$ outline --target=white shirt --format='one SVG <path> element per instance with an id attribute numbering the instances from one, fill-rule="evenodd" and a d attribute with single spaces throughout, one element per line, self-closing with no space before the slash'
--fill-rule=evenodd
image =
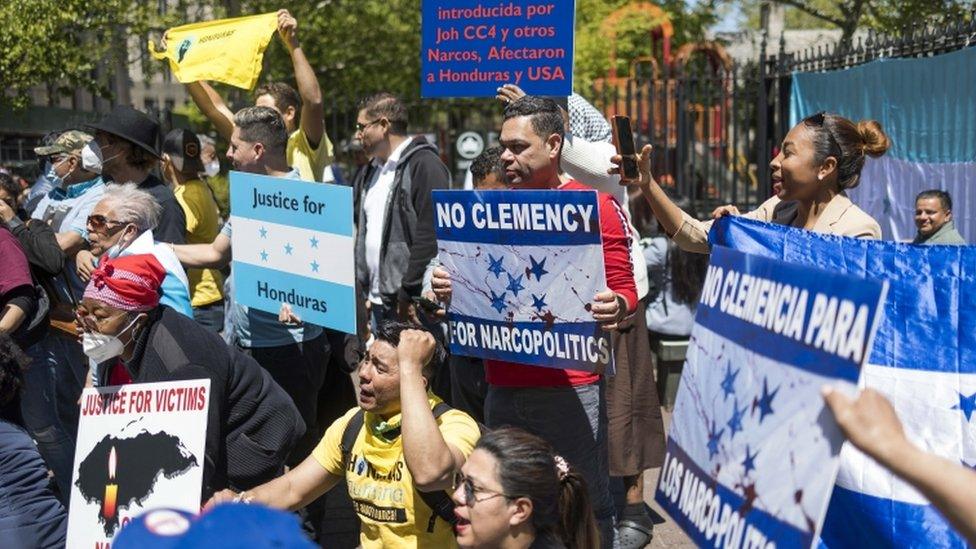
<path id="1" fill-rule="evenodd" d="M 590 142 L 570 134 L 566 134 L 561 151 L 561 167 L 568 176 L 599 191 L 608 193 L 615 197 L 626 215 L 632 233 L 631 244 L 631 258 L 637 291 L 639 300 L 649 293 L 648 273 L 641 247 L 638 242 L 640 238 L 630 219 L 629 200 L 626 187 L 620 184 L 619 175 L 608 174 L 608 169 L 613 166 L 609 159 L 617 153 L 614 146 L 607 142 Z"/>
<path id="2" fill-rule="evenodd" d="M 365 256 L 367 267 L 370 273 L 370 281 L 369 300 L 375 304 L 382 304 L 379 288 L 379 269 L 386 210 L 395 176 L 397 164 L 402 154 L 413 139 L 408 137 L 392 151 L 386 163 L 374 158 L 374 165 L 378 167 L 374 174 L 366 193 L 363 205 L 366 226 L 365 233 Z"/>

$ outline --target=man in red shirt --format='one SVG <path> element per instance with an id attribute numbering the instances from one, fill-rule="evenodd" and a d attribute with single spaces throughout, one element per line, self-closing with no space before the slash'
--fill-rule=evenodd
<path id="1" fill-rule="evenodd" d="M 580 471 L 586 479 L 604 547 L 612 547 L 614 536 L 614 507 L 610 492 L 607 449 L 607 419 L 603 384 L 599 373 L 539 367 L 493 360 L 484 360 L 489 389 L 485 404 L 485 418 L 489 428 L 510 425 L 522 428 L 548 441 L 554 449 Z M 526 96 L 509 104 L 506 109 L 500 139 L 503 150 L 501 161 L 512 189 L 546 190 L 592 190 L 585 185 L 561 176 L 559 162 L 564 133 L 564 121 L 556 102 L 538 97 Z M 594 296 L 591 308 L 594 318 L 609 330 L 636 308 L 637 296 L 630 257 L 630 234 L 621 207 L 611 195 L 599 193 L 600 223 L 608 289 Z M 450 273 L 443 267 L 433 272 L 432 289 L 441 301 L 448 302 L 451 296 Z"/>

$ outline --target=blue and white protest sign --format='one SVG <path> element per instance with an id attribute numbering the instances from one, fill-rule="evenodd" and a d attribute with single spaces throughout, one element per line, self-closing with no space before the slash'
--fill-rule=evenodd
<path id="1" fill-rule="evenodd" d="M 592 371 L 612 364 L 610 338 L 593 318 L 589 308 L 594 296 L 607 288 L 596 191 L 433 191 L 440 263 L 451 273 L 453 293 L 448 313 L 451 351 L 455 354 L 556 368 Z"/>
<path id="2" fill-rule="evenodd" d="M 356 310 L 352 208 L 352 188 L 343 186 L 231 171 L 230 176 L 234 298 L 243 305 L 276 314 L 286 302 L 303 321 L 349 333 L 356 332 Z"/>
<path id="3" fill-rule="evenodd" d="M 816 540 L 833 489 L 843 438 L 821 396 L 821 387 L 827 384 L 853 395 L 866 357 L 887 286 L 883 282 L 808 268 L 715 246 L 697 310 L 667 444 L 667 454 L 654 498 L 700 547 L 810 547 Z"/>
<path id="4" fill-rule="evenodd" d="M 748 253 L 784 260 L 806 269 L 827 269 L 839 273 L 887 281 L 890 287 L 872 349 L 861 376 L 861 385 L 881 392 L 894 406 L 908 438 L 920 448 L 966 466 L 976 467 L 976 301 L 976 246 L 924 246 L 838 237 L 740 218 L 722 218 L 713 225 L 709 237 L 712 244 L 731 247 Z M 848 443 L 841 453 L 841 464 L 821 535 L 825 547 L 967 547 L 966 542 L 922 494 Z"/>
<path id="5" fill-rule="evenodd" d="M 572 92 L 575 8 L 575 0 L 422 0 L 421 97 L 494 97 L 499 86 L 509 83 L 517 84 L 529 95 L 568 96 Z"/>

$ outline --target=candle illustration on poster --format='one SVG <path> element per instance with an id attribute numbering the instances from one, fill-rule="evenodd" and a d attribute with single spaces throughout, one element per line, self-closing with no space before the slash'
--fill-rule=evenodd
<path id="1" fill-rule="evenodd" d="M 116 514 L 117 508 L 117 501 L 118 485 L 116 481 L 117 453 L 114 445 L 109 453 L 108 464 L 108 481 L 105 488 L 105 496 L 103 500 L 102 515 L 105 519 L 106 527 L 117 524 Z"/>

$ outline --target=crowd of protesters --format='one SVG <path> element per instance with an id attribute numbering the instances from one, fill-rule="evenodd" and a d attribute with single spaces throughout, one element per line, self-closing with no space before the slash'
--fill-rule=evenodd
<path id="1" fill-rule="evenodd" d="M 406 105 L 394 94 L 378 93 L 362 99 L 349 152 L 360 160 L 348 178 L 333 164 L 333 149 L 323 121 L 322 90 L 299 44 L 296 19 L 281 11 L 278 30 L 291 55 L 297 89 L 281 81 L 258 86 L 253 104 L 234 113 L 206 81 L 187 85 L 191 98 L 229 144 L 225 157 L 234 170 L 296 180 L 348 183 L 353 189 L 356 236 L 354 262 L 360 297 L 360 333 L 351 336 L 304 322 L 287 305 L 276 315 L 237 304 L 229 273 L 232 228 L 207 182 L 220 171 L 213 140 L 179 128 L 163 136 L 155 118 L 123 105 L 87 127 L 66 129 L 35 150 L 46 170 L 34 185 L 0 170 L 0 483 L 17 498 L 0 498 L 0 541 L 42 546 L 63 544 L 81 391 L 85 387 L 193 379 L 211 379 L 202 503 L 208 510 L 227 502 L 256 503 L 299 512 L 312 538 L 329 547 L 645 547 L 653 536 L 653 521 L 644 501 L 644 472 L 663 463 L 665 435 L 654 370 L 653 343 L 689 336 L 706 268 L 710 222 L 698 219 L 690 203 L 653 179 L 648 146 L 638 154 L 640 178 L 622 181 L 608 121 L 578 95 L 561 102 L 527 95 L 511 84 L 498 89 L 504 116 L 498 145 L 487 148 L 471 165 L 471 185 L 476 190 L 598 190 L 607 289 L 592 298 L 592 317 L 612 334 L 616 374 L 553 369 L 448 354 L 443 323 L 452 297 L 452 273 L 438 263 L 432 190 L 452 187 L 452 176 L 434 144 L 412 133 Z M 791 129 L 770 167 L 777 194 L 744 216 L 828 234 L 878 239 L 880 226 L 845 195 L 857 184 L 867 156 L 882 156 L 890 144 L 881 126 L 820 112 Z M 904 440 L 896 416 L 881 396 L 867 391 L 857 402 L 831 392 L 824 395 L 850 441 L 923 490 L 971 540 L 973 499 L 958 487 L 974 485 L 973 472 L 946 466 L 940 474 L 924 474 L 914 461 L 933 459 Z M 952 199 L 942 190 L 921 192 L 916 201 L 917 244 L 966 244 L 952 225 Z M 712 218 L 740 213 L 730 204 L 713 211 Z"/>

